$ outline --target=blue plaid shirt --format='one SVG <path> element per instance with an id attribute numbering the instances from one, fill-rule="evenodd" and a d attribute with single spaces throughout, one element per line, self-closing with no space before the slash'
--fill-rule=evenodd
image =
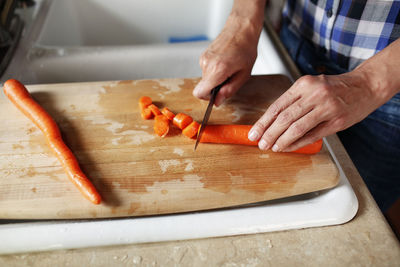
<path id="1" fill-rule="evenodd" d="M 383 0 L 379 1 L 375 0 L 344 0 L 340 1 L 336 0 L 288 0 L 283 12 L 283 18 L 289 25 L 289 29 L 298 35 L 311 41 L 317 48 L 321 48 L 325 53 L 328 59 L 345 69 L 352 70 L 362 62 L 381 50 L 400 37 L 400 0 L 391 1 L 389 0 Z"/>

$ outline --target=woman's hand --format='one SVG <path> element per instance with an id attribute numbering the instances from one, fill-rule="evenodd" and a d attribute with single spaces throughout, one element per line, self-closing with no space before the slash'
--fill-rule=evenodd
<path id="1" fill-rule="evenodd" d="M 215 105 L 218 106 L 227 98 L 231 97 L 246 81 L 250 76 L 253 65 L 257 56 L 257 46 L 262 27 L 265 0 L 251 1 L 241 0 L 237 0 L 234 4 L 232 11 L 222 31 L 201 56 L 200 59 L 200 66 L 202 70 L 202 79 L 195 88 L 193 92 L 194 96 L 201 99 L 208 99 L 213 88 L 222 83 L 229 78 L 228 82 L 222 87 L 216 98 Z"/>

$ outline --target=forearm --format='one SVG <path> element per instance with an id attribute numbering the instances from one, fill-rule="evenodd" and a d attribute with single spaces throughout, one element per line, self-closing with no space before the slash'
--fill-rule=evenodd
<path id="1" fill-rule="evenodd" d="M 243 37 L 249 38 L 252 40 L 258 40 L 263 25 L 265 4 L 266 4 L 266 0 L 235 0 L 230 14 L 227 20 L 225 27 L 233 28 L 238 32 L 240 32 Z"/>
<path id="2" fill-rule="evenodd" d="M 358 66 L 353 72 L 356 74 L 360 74 L 367 82 L 367 86 L 375 99 L 381 105 L 385 103 L 397 93 L 400 92 L 400 37 L 390 45 L 375 55 Z"/>
<path id="3" fill-rule="evenodd" d="M 251 74 L 251 71 L 257 56 L 257 46 L 260 34 L 263 26 L 264 12 L 266 0 L 235 0 L 233 7 L 224 27 L 221 32 L 217 37 L 203 53 L 200 58 L 199 63 L 202 70 L 202 79 L 196 86 L 193 92 L 194 96 L 201 99 L 208 99 L 210 95 L 210 91 L 222 82 L 227 81 L 220 90 L 215 101 L 216 106 L 220 105 L 224 100 L 232 96 L 246 81 Z"/>

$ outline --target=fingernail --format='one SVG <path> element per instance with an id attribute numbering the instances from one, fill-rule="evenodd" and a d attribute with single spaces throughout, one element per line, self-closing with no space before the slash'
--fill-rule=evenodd
<path id="1" fill-rule="evenodd" d="M 275 143 L 272 148 L 273 153 L 274 152 L 278 152 L 279 150 L 279 148 Z"/>
<path id="2" fill-rule="evenodd" d="M 258 144 L 258 145 L 261 150 L 265 150 L 266 149 L 268 144 L 267 143 L 265 140 L 261 140 Z"/>
<path id="3" fill-rule="evenodd" d="M 198 91 L 197 86 L 193 91 L 193 95 L 197 97 L 199 89 Z"/>
<path id="4" fill-rule="evenodd" d="M 193 96 L 194 94 L 197 98 L 198 97 L 201 90 L 201 80 L 196 86 L 193 91 Z"/>
<path id="5" fill-rule="evenodd" d="M 252 130 L 249 132 L 248 139 L 252 141 L 257 141 L 259 138 L 260 137 L 257 131 L 253 130 Z M 265 140 L 264 143 L 266 143 Z"/>

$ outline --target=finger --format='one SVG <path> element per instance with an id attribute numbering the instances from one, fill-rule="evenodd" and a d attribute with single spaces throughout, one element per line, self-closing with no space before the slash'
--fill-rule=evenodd
<path id="1" fill-rule="evenodd" d="M 250 72 L 244 71 L 240 71 L 231 76 L 228 81 L 221 89 L 217 96 L 215 103 L 216 107 L 222 104 L 224 100 L 229 98 L 233 96 L 236 91 L 238 91 L 247 80 L 250 76 Z"/>
<path id="2" fill-rule="evenodd" d="M 327 128 L 327 122 L 322 122 L 314 128 L 312 129 L 303 136 L 293 143 L 285 148 L 282 152 L 289 152 L 294 151 L 312 143 L 313 143 L 322 138 L 329 135 L 330 134 L 328 129 Z"/>
<path id="3" fill-rule="evenodd" d="M 296 93 L 291 92 L 292 87 L 290 88 L 273 103 L 269 106 L 267 110 L 264 114 L 253 126 L 250 130 L 248 137 L 251 141 L 255 141 L 259 140 L 266 130 L 278 116 L 282 110 L 286 109 L 289 106 L 299 99 L 300 96 Z"/>
<path id="4" fill-rule="evenodd" d="M 206 99 L 210 94 L 211 90 L 223 82 L 235 72 L 235 71 L 228 63 L 220 61 L 216 60 L 208 61 L 207 65 L 203 69 L 203 73 L 201 81 L 196 86 L 193 91 L 193 95 L 198 98 L 202 99 Z"/>
<path id="5" fill-rule="evenodd" d="M 280 113 L 277 117 L 267 129 L 264 133 L 260 140 L 259 144 L 259 148 L 263 150 L 269 149 L 275 144 L 276 149 L 276 141 L 281 138 L 282 133 L 283 134 L 292 127 L 292 125 L 297 123 L 297 121 L 302 119 L 302 117 L 309 113 L 313 107 L 308 105 L 303 106 L 302 101 L 298 100 Z"/>
<path id="6" fill-rule="evenodd" d="M 260 139 L 266 130 L 273 122 L 277 118 L 279 114 L 289 106 L 298 100 L 300 96 L 296 93 L 290 92 L 291 88 L 281 96 L 273 103 L 269 106 L 267 110 L 263 115 L 253 126 L 249 132 L 248 138 L 252 141 L 256 141 Z M 263 143 L 261 145 L 265 146 Z"/>
<path id="7" fill-rule="evenodd" d="M 272 148 L 273 152 L 285 151 L 287 148 L 298 140 L 302 138 L 309 132 L 312 130 L 324 120 L 323 117 L 321 117 L 319 112 L 314 109 L 291 124 L 284 133 L 282 133 L 276 141 Z"/>

